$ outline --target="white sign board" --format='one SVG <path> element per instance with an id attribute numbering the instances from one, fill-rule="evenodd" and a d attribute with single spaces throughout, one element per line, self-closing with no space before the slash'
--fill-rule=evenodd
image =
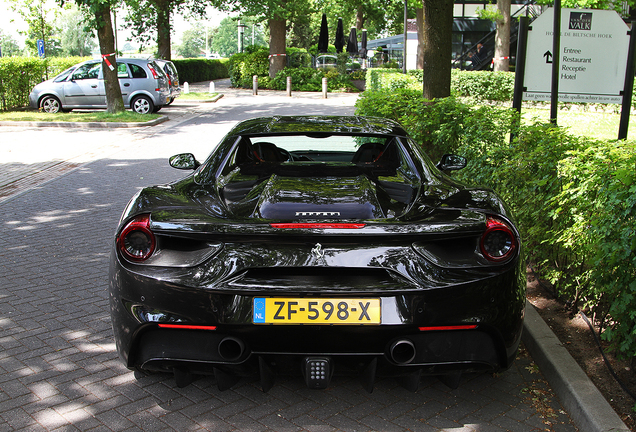
<path id="1" fill-rule="evenodd" d="M 561 34 L 559 58 L 559 101 L 568 102 L 611 103 L 621 103 L 625 77 L 629 42 L 628 27 L 614 10 L 561 9 Z M 524 100 L 550 101 L 553 57 L 553 25 L 554 9 L 550 7 L 532 23 L 528 35 L 524 91 Z"/>

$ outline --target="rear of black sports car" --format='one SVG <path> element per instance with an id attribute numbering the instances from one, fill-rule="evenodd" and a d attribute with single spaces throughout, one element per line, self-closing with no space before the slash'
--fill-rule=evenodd
<path id="1" fill-rule="evenodd" d="M 465 188 L 435 168 L 397 124 L 377 119 L 316 117 L 260 118 L 237 125 L 203 164 L 191 163 L 194 172 L 179 182 L 144 189 L 129 202 L 117 231 L 110 272 L 111 315 L 119 355 L 130 369 L 173 372 L 179 385 L 187 384 L 194 374 L 214 374 L 221 389 L 230 387 L 242 376 L 259 376 L 264 391 L 270 388 L 279 374 L 302 374 L 309 388 L 326 388 L 333 374 L 356 374 L 370 392 L 377 376 L 395 376 L 405 387 L 416 390 L 422 374 L 441 375 L 453 386 L 464 372 L 505 370 L 512 364 L 520 340 L 525 302 L 525 285 L 521 268 L 519 235 L 504 205 L 491 190 Z"/>

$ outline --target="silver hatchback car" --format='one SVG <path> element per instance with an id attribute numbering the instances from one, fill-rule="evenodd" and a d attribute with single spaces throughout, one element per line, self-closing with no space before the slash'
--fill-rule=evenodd
<path id="1" fill-rule="evenodd" d="M 31 107 L 51 113 L 81 108 L 87 109 L 99 109 L 107 107 L 101 60 L 90 60 L 78 64 L 66 70 L 52 79 L 41 83 L 35 86 L 29 96 L 29 102 Z M 168 78 L 160 66 L 152 60 L 145 59 L 117 58 L 117 65 L 118 75 L 123 98 L 124 106 L 138 113 L 146 114 L 159 111 L 162 106 L 166 105 L 170 97 L 170 91 Z"/>

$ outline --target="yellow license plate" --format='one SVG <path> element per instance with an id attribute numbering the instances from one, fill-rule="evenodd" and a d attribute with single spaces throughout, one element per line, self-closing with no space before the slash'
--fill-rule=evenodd
<path id="1" fill-rule="evenodd" d="M 347 324 L 351 325 L 372 324 L 381 324 L 381 302 L 379 298 L 346 298 L 330 299 L 308 298 L 253 298 L 253 323 L 258 324 Z"/>

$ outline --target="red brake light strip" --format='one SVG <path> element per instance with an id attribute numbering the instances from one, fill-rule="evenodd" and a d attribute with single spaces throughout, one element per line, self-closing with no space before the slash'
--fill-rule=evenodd
<path id="1" fill-rule="evenodd" d="M 367 225 L 363 223 L 271 223 L 270 226 L 274 228 L 291 229 L 355 229 L 359 229 Z"/>
<path id="2" fill-rule="evenodd" d="M 437 326 L 423 327 L 419 327 L 420 332 L 421 331 L 429 331 L 450 330 L 465 330 L 474 329 L 478 326 L 476 325 L 457 325 L 453 326 Z"/>
<path id="3" fill-rule="evenodd" d="M 170 324 L 159 324 L 157 325 L 161 328 L 181 329 L 196 330 L 216 330 L 216 326 L 196 325 L 192 325 Z"/>

